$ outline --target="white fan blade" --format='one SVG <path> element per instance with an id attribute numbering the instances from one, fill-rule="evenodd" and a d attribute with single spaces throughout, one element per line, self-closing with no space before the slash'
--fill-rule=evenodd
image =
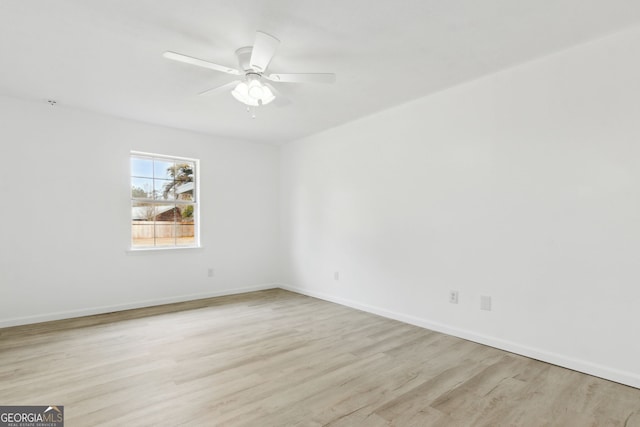
<path id="1" fill-rule="evenodd" d="M 207 61 L 193 57 L 185 55 L 170 51 L 166 51 L 163 55 L 165 58 L 185 63 L 202 67 L 234 75 L 242 75 L 243 73 L 236 69 L 220 65 Z"/>
<path id="2" fill-rule="evenodd" d="M 250 60 L 250 65 L 256 72 L 264 72 L 267 68 L 280 42 L 277 38 L 263 32 L 257 31 Z"/>
<path id="3" fill-rule="evenodd" d="M 276 82 L 299 83 L 334 83 L 336 80 L 336 75 L 332 73 L 290 73 L 286 74 L 278 73 L 279 74 L 262 75 L 267 79 Z"/>
<path id="4" fill-rule="evenodd" d="M 199 95 L 209 95 L 227 90 L 232 90 L 236 85 L 240 83 L 240 80 L 235 80 L 235 81 L 210 89 L 204 91 L 198 94 Z"/>
<path id="5" fill-rule="evenodd" d="M 271 90 L 275 97 L 274 101 L 271 103 L 278 107 L 283 107 L 288 105 L 292 102 L 286 97 L 282 95 L 282 93 L 269 83 L 263 82 L 263 84 L 269 88 Z"/>

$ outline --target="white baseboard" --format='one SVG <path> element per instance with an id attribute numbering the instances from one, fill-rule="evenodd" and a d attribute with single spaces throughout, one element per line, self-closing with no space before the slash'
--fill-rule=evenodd
<path id="1" fill-rule="evenodd" d="M 493 347 L 556 365 L 640 389 L 640 375 L 630 372 L 622 371 L 609 367 L 527 346 L 522 344 L 476 333 L 472 331 L 456 328 L 426 319 L 400 313 L 338 297 L 324 293 L 288 285 L 278 285 L 282 289 L 321 299 L 360 310 L 407 323 Z"/>
<path id="2" fill-rule="evenodd" d="M 183 295 L 149 300 L 140 301 L 124 304 L 119 304 L 108 306 L 102 306 L 85 309 L 72 310 L 5 319 L 0 319 L 0 328 L 30 324 L 100 314 L 167 304 L 190 301 L 214 297 L 237 294 L 256 291 L 276 288 L 280 286 L 273 284 L 263 284 L 239 288 L 229 289 L 203 293 Z"/>

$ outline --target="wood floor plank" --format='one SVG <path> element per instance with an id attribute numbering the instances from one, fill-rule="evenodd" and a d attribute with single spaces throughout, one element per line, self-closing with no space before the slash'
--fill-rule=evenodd
<path id="1" fill-rule="evenodd" d="M 640 426 L 640 390 L 632 388 L 471 342 L 282 290 L 264 291 L 18 327 L 0 329 L 0 405 L 64 404 L 67 426 L 333 426 L 412 426 Z"/>

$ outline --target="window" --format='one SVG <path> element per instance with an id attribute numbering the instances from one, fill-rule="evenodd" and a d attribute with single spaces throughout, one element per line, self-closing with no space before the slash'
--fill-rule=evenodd
<path id="1" fill-rule="evenodd" d="M 137 152 L 132 152 L 130 157 L 131 177 L 131 248 L 136 249 L 145 249 L 175 247 L 194 247 L 199 245 L 198 202 L 197 180 L 198 160 Z"/>

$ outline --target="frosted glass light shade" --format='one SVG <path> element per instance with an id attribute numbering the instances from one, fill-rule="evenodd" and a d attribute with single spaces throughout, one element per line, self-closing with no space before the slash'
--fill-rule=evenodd
<path id="1" fill-rule="evenodd" d="M 237 100 L 247 105 L 252 106 L 266 105 L 273 101 L 275 97 L 270 89 L 256 80 L 252 80 L 248 85 L 246 82 L 240 82 L 231 93 Z"/>

